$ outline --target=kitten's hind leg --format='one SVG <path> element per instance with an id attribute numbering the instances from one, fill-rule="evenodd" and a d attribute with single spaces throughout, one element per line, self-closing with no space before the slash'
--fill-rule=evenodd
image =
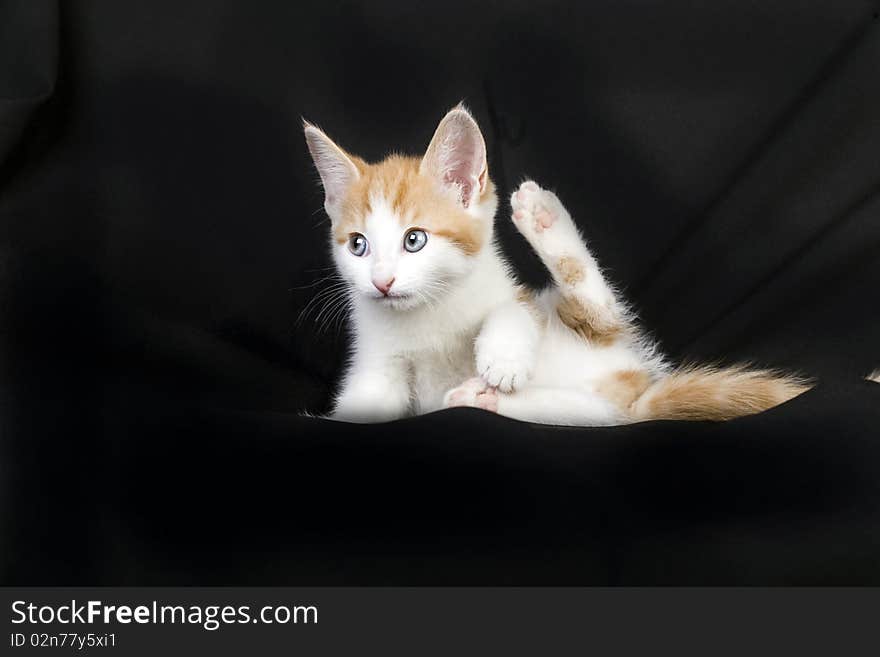
<path id="1" fill-rule="evenodd" d="M 561 321 L 588 340 L 601 343 L 614 341 L 624 328 L 623 313 L 613 291 L 603 277 L 595 259 L 589 251 L 571 216 L 555 194 L 541 188 L 534 181 L 525 181 L 512 196 L 513 222 L 551 273 L 560 294 L 556 309 Z"/>
<path id="2" fill-rule="evenodd" d="M 461 406 L 479 408 L 524 421 L 547 424 L 578 426 L 606 426 L 626 423 L 630 420 L 610 401 L 593 393 L 579 389 L 530 386 L 509 394 L 500 393 L 495 389 L 487 386 L 483 379 L 477 378 L 465 382 L 460 386 L 448 392 L 444 401 L 445 408 Z"/>
<path id="3" fill-rule="evenodd" d="M 533 385 L 510 394 L 499 394 L 496 413 L 519 420 L 544 424 L 575 426 L 611 426 L 627 423 L 628 419 L 615 405 L 606 399 L 588 391 L 572 388 L 558 388 L 538 386 Z"/>

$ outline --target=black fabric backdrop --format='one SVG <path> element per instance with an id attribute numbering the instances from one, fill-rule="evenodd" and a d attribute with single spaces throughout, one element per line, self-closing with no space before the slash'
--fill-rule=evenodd
<path id="1" fill-rule="evenodd" d="M 0 0 L 0 241 L 2 582 L 8 584 L 333 584 L 880 583 L 880 387 L 860 378 L 880 361 L 880 24 L 875 3 L 861 0 L 760 2 L 716 1 L 466 2 L 160 2 Z M 658 422 L 608 429 L 534 427 L 469 409 L 374 426 L 353 426 L 300 417 L 300 410 L 324 411 L 345 349 L 345 326 L 296 319 L 328 270 L 322 197 L 300 133 L 300 116 L 316 122 L 351 150 L 373 160 L 392 150 L 421 152 L 443 112 L 462 98 L 469 104 L 487 134 L 491 173 L 505 195 L 526 174 L 556 189 L 579 221 L 595 252 L 669 353 L 680 358 L 751 360 L 820 377 L 820 387 L 768 413 L 723 424 Z M 502 246 L 527 282 L 540 283 L 546 276 L 507 220 L 503 203 L 498 223 Z"/>

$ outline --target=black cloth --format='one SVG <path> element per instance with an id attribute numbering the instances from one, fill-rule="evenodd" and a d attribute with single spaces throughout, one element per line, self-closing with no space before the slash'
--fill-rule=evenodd
<path id="1" fill-rule="evenodd" d="M 2 584 L 583 584 L 880 583 L 880 387 L 861 378 L 880 362 L 880 26 L 874 2 L 553 2 L 276 2 L 0 1 L 0 432 Z M 464 408 L 375 426 L 352 426 L 299 415 L 326 410 L 348 344 L 345 326 L 304 310 L 329 272 L 322 195 L 301 135 L 301 116 L 317 123 L 349 150 L 374 160 L 392 150 L 419 153 L 446 110 L 464 98 L 487 135 L 491 173 L 503 197 L 527 175 L 556 190 L 574 215 L 597 257 L 668 353 L 678 359 L 752 361 L 819 377 L 819 387 L 768 413 L 723 424 L 656 422 L 602 429 L 543 428 Z M 525 281 L 539 285 L 547 276 L 509 222 L 506 201 L 497 218 L 501 245 Z"/>

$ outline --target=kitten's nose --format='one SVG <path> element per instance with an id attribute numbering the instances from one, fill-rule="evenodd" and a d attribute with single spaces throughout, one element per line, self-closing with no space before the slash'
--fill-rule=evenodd
<path id="1" fill-rule="evenodd" d="M 391 287 L 394 282 L 395 278 L 391 277 L 383 282 L 381 279 L 373 278 L 372 280 L 373 284 L 383 295 L 387 296 Z"/>

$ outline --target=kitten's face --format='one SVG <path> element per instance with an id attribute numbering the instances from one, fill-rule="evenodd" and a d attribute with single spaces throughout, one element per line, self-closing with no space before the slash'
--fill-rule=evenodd
<path id="1" fill-rule="evenodd" d="M 479 130 L 466 110 L 455 108 L 441 123 L 425 156 L 421 159 L 392 156 L 372 165 L 345 153 L 315 127 L 306 126 L 307 141 L 325 187 L 325 207 L 331 219 L 333 256 L 338 270 L 352 293 L 378 306 L 394 310 L 404 310 L 440 301 L 473 266 L 475 257 L 491 239 L 491 228 L 496 200 L 486 172 L 485 149 Z"/>

